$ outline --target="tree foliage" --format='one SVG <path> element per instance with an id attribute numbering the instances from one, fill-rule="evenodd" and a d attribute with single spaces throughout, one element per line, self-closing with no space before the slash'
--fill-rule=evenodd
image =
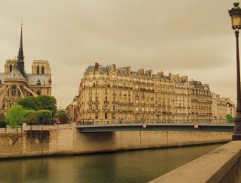
<path id="1" fill-rule="evenodd" d="M 48 110 L 52 111 L 53 115 L 56 113 L 57 109 L 56 105 L 57 103 L 55 97 L 42 95 L 40 95 L 36 97 L 36 103 L 35 110 Z"/>
<path id="2" fill-rule="evenodd" d="M 38 117 L 35 111 L 33 110 L 27 110 L 25 113 L 25 117 L 23 118 L 22 123 L 27 123 L 25 124 L 32 125 L 39 124 L 39 122 Z"/>
<path id="3" fill-rule="evenodd" d="M 7 124 L 8 123 L 4 120 L 0 120 L 0 128 L 5 128 Z"/>
<path id="4" fill-rule="evenodd" d="M 52 124 L 52 112 L 49 110 L 39 110 L 34 112 L 36 113 L 36 114 L 38 118 L 39 124 L 44 124 L 42 125 L 48 124 Z"/>
<path id="5" fill-rule="evenodd" d="M 61 110 L 62 111 L 58 111 L 55 116 L 57 119 L 58 117 L 58 119 L 60 123 L 67 123 L 68 121 L 67 115 L 66 115 L 65 111 Z"/>
<path id="6" fill-rule="evenodd" d="M 232 115 L 228 114 L 227 115 L 227 120 L 229 123 L 233 123 L 234 121 L 234 117 Z"/>
<path id="7" fill-rule="evenodd" d="M 16 127 L 17 125 L 21 125 L 22 123 L 22 121 L 25 115 L 25 111 L 21 105 L 16 105 L 14 106 L 8 110 L 6 117 L 6 119 L 11 127 Z"/>
<path id="8" fill-rule="evenodd" d="M 52 112 L 49 110 L 37 110 L 39 111 L 31 110 L 26 110 L 25 113 L 25 115 L 23 119 L 22 118 L 22 123 L 25 123 L 31 125 L 35 125 L 44 124 L 42 125 L 52 124 Z"/>
<path id="9" fill-rule="evenodd" d="M 17 104 L 22 106 L 24 109 L 31 110 L 50 110 L 54 116 L 55 112 L 56 114 L 57 109 L 56 105 L 57 103 L 55 97 L 51 96 L 40 95 L 36 97 L 26 97 L 20 100 L 19 100 Z"/>
<path id="10" fill-rule="evenodd" d="M 35 97 L 26 97 L 22 99 L 17 102 L 17 104 L 22 106 L 24 109 L 33 110 L 35 109 L 36 101 Z"/>

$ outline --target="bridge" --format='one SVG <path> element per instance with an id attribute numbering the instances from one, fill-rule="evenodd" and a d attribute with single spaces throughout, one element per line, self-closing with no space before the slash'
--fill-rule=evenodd
<path id="1" fill-rule="evenodd" d="M 125 131 L 196 131 L 217 132 L 232 132 L 234 127 L 234 125 L 229 123 L 216 124 L 206 123 L 194 123 L 190 122 L 186 123 L 138 123 L 113 123 L 107 124 L 109 123 L 91 122 L 81 122 L 76 125 L 76 127 L 79 131 L 84 133 L 93 132 L 104 132 Z"/>

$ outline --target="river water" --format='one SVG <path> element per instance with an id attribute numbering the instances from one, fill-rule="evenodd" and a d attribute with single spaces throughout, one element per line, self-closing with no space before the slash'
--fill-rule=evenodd
<path id="1" fill-rule="evenodd" d="M 143 183 L 153 179 L 188 162 L 220 146 L 220 144 L 216 145 L 211 145 L 179 148 L 159 149 L 113 153 L 90 155 L 68 156 L 63 156 L 25 159 L 0 160 L 0 183 L 43 183 L 47 182 L 52 183 Z"/>

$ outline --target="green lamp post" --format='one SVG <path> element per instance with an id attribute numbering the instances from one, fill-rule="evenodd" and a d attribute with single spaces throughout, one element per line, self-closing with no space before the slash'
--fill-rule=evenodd
<path id="1" fill-rule="evenodd" d="M 241 27 L 241 10 L 239 6 L 239 3 L 235 2 L 237 3 L 234 3 L 234 7 L 230 10 L 229 9 L 229 14 L 231 18 L 232 22 L 232 27 L 235 32 L 236 42 L 236 57 L 237 75 L 237 101 L 236 114 L 234 122 L 235 122 L 234 126 L 234 130 L 232 138 L 232 140 L 241 140 L 241 102 L 240 77 L 240 70 L 239 51 L 239 30 Z"/>

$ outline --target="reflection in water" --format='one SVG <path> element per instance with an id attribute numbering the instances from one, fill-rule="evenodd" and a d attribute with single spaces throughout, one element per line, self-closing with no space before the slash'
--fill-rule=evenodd
<path id="1" fill-rule="evenodd" d="M 164 149 L 133 151 L 117 153 L 93 155 L 72 156 L 62 157 L 54 157 L 7 160 L 0 160 L 0 182 L 9 183 L 34 183 L 36 182 L 41 183 L 45 182 L 56 183 L 131 183 L 137 183 L 146 182 L 155 178 L 192 160 L 220 146 L 221 145 L 214 145 L 194 147 Z"/>

